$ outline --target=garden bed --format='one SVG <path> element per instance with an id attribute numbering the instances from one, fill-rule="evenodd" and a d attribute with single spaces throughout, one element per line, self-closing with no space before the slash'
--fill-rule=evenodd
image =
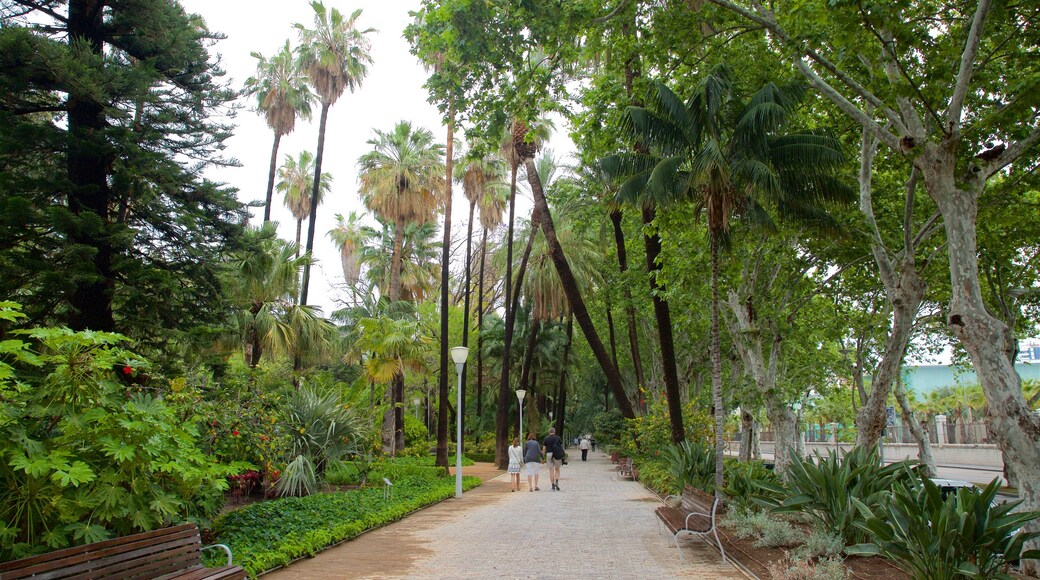
<path id="1" fill-rule="evenodd" d="M 762 579 L 773 578 L 768 567 L 780 565 L 782 561 L 788 558 L 790 549 L 761 547 L 755 546 L 755 539 L 741 539 L 730 529 L 724 526 L 719 526 L 719 537 L 726 552 L 727 557 L 733 559 L 753 574 Z M 843 564 L 850 578 L 864 580 L 905 580 L 910 577 L 885 559 L 878 556 L 871 557 L 847 557 Z"/>

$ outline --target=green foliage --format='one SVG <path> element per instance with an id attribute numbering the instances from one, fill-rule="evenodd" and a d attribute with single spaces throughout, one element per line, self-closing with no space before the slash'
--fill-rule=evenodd
<path id="1" fill-rule="evenodd" d="M 235 561 L 254 576 L 303 556 L 310 556 L 335 543 L 358 536 L 363 532 L 400 519 L 421 508 L 450 497 L 454 494 L 454 478 L 431 478 L 414 476 L 395 481 L 390 499 L 384 499 L 384 489 L 375 486 L 352 491 L 285 498 L 251 505 L 224 515 L 218 519 L 213 529 L 215 540 L 230 546 L 235 556 Z M 473 477 L 463 477 L 463 487 L 468 490 L 480 485 L 480 479 Z"/>
<path id="2" fill-rule="evenodd" d="M 593 424 L 593 431 L 595 439 L 603 445 L 612 445 L 617 444 L 621 441 L 626 429 L 625 418 L 618 409 L 614 408 L 608 412 L 600 413 L 594 417 Z"/>
<path id="3" fill-rule="evenodd" d="M 1040 557 L 1038 550 L 1023 552 L 1023 543 L 1040 535 L 1018 529 L 1040 516 L 1040 512 L 1010 513 L 1022 503 L 1018 501 L 992 505 L 1000 486 L 996 479 L 983 489 L 963 488 L 944 499 L 937 485 L 927 478 L 909 478 L 894 485 L 888 501 L 872 506 L 854 499 L 855 504 L 865 518 L 857 524 L 875 543 L 852 546 L 845 550 L 851 554 L 881 554 L 897 562 L 900 567 L 915 579 L 941 580 L 965 578 L 1012 578 L 1006 574 L 1009 561 Z"/>
<path id="4" fill-rule="evenodd" d="M 147 530 L 186 520 L 204 521 L 222 506 L 227 476 L 235 471 L 204 456 L 198 445 L 190 407 L 177 408 L 130 380 L 147 364 L 135 354 L 122 348 L 124 337 L 111 333 L 73 332 L 66 329 L 34 329 L 26 333 L 33 348 L 29 362 L 23 359 L 29 348 L 23 344 L 23 356 L 8 358 L 12 375 L 7 384 L 23 385 L 27 388 L 5 390 L 4 420 L 0 439 L 0 561 L 64 547 Z"/>
<path id="5" fill-rule="evenodd" d="M 737 510 L 733 510 L 726 515 L 722 522 L 725 526 L 734 530 L 735 535 L 742 539 L 755 539 L 755 545 L 759 547 L 789 547 L 801 543 L 803 535 L 787 521 L 765 512 L 756 512 Z"/>
<path id="6" fill-rule="evenodd" d="M 769 565 L 768 568 L 771 578 L 778 580 L 844 580 L 849 577 L 843 566 L 843 560 L 839 557 L 831 557 L 818 560 L 802 559 L 796 558 L 790 561 L 782 561 Z"/>
<path id="7" fill-rule="evenodd" d="M 804 544 L 794 551 L 795 558 L 801 560 L 817 560 L 821 558 L 839 558 L 843 555 L 845 547 L 843 540 L 839 536 L 832 535 L 820 530 L 815 530 L 806 538 Z"/>
<path id="8" fill-rule="evenodd" d="M 723 489 L 729 508 L 743 511 L 756 509 L 757 505 L 753 498 L 769 494 L 767 486 L 774 486 L 779 483 L 779 479 L 775 472 L 766 468 L 762 461 L 756 460 L 745 462 L 726 458 L 724 463 L 725 475 L 725 481 L 729 484 Z M 713 478 L 711 483 L 715 484 Z M 712 464 L 712 474 L 714 469 Z"/>
<path id="9" fill-rule="evenodd" d="M 661 456 L 672 443 L 670 419 L 666 401 L 663 397 L 652 400 L 646 414 L 626 421 L 627 427 L 620 443 L 621 451 L 630 456 Z M 690 401 L 683 406 L 682 412 L 684 427 L 688 441 L 700 444 L 707 444 L 713 441 L 712 420 L 701 405 L 694 401 Z"/>
<path id="10" fill-rule="evenodd" d="M 687 486 L 695 487 L 710 494 L 714 493 L 715 465 L 715 452 L 703 444 L 684 441 L 680 444 L 667 446 L 665 455 L 670 473 L 678 489 L 681 490 Z"/>
<path id="11" fill-rule="evenodd" d="M 639 481 L 645 486 L 659 494 L 666 495 L 672 495 L 680 493 L 682 488 L 678 486 L 670 469 L 669 464 L 666 458 L 647 458 L 640 460 L 637 466 Z"/>
<path id="12" fill-rule="evenodd" d="M 880 467 L 877 448 L 856 447 L 850 451 L 840 460 L 832 450 L 826 457 L 816 454 L 816 462 L 794 455 L 787 473 L 788 480 L 785 485 L 760 485 L 769 495 L 756 498 L 758 502 L 778 513 L 801 513 L 807 515 L 823 530 L 842 539 L 846 544 L 860 540 L 863 534 L 862 527 L 856 524 L 862 521 L 862 512 L 856 505 L 862 505 L 872 510 L 887 500 L 888 490 L 895 484 L 913 474 L 907 461 Z"/>
<path id="13" fill-rule="evenodd" d="M 342 458 L 348 454 L 359 451 L 360 430 L 353 412 L 342 405 L 340 394 L 335 390 L 308 385 L 299 389 L 290 396 L 286 415 L 282 422 L 290 440 L 289 451 L 289 462 L 276 488 L 281 495 L 299 495 L 303 493 L 311 493 L 319 487 L 329 461 Z"/>

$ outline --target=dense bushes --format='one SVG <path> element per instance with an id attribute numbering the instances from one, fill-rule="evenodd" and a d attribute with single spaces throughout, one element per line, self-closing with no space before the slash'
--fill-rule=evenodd
<path id="1" fill-rule="evenodd" d="M 126 339 L 120 335 L 96 332 L 73 332 L 67 329 L 32 329 L 17 339 L 0 341 L 0 491 L 0 561 L 151 529 L 186 520 L 204 521 L 221 507 L 232 468 L 218 464 L 206 457 L 195 443 L 198 436 L 191 407 L 161 399 L 160 377 L 146 375 L 147 362 L 122 347 Z M 17 319 L 17 305 L 1 303 L 0 318 Z"/>
<path id="2" fill-rule="evenodd" d="M 229 545 L 235 556 L 235 561 L 253 575 L 288 563 L 297 558 L 314 554 L 331 545 L 356 536 L 367 530 L 397 520 L 418 509 L 454 495 L 454 477 L 429 477 L 425 473 L 406 476 L 404 470 L 428 470 L 433 468 L 411 465 L 396 465 L 398 479 L 394 483 L 391 496 L 385 500 L 383 488 L 377 486 L 346 492 L 318 494 L 300 498 L 290 497 L 251 505 L 220 517 L 212 530 L 217 541 Z M 463 477 L 464 489 L 471 489 L 481 483 L 476 477 Z"/>

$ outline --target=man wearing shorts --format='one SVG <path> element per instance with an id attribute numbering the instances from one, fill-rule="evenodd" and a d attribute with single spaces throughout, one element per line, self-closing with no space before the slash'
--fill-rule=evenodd
<path id="1" fill-rule="evenodd" d="M 562 439 L 556 433 L 555 428 L 549 428 L 549 434 L 543 442 L 542 452 L 546 457 L 546 462 L 548 466 L 548 473 L 552 486 L 553 490 L 559 491 L 559 475 L 564 455 Z"/>

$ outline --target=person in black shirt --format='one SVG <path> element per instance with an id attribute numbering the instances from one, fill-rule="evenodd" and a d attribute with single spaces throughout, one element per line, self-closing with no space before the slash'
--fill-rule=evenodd
<path id="1" fill-rule="evenodd" d="M 552 490 L 560 491 L 559 482 L 560 469 L 564 457 L 563 442 L 561 438 L 556 434 L 555 428 L 549 428 L 549 434 L 543 442 L 542 452 L 546 457 L 546 462 L 548 466 L 548 473 L 552 486 Z"/>

